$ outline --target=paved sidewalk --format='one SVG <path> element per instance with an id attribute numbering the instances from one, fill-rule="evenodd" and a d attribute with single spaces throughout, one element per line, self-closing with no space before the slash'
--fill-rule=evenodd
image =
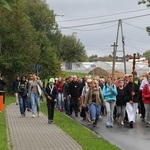
<path id="1" fill-rule="evenodd" d="M 82 150 L 81 146 L 58 127 L 54 124 L 48 124 L 47 121 L 47 116 L 45 116 L 42 112 L 40 117 L 31 118 L 31 112 L 27 112 L 26 117 L 20 118 L 19 115 L 19 108 L 16 104 L 12 104 L 7 107 L 6 112 L 8 123 L 9 128 L 13 146 L 13 150 Z"/>

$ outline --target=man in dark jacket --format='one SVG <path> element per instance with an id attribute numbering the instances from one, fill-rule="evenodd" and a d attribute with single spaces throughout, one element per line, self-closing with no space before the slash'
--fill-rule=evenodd
<path id="1" fill-rule="evenodd" d="M 126 86 L 125 88 L 126 94 L 126 103 L 127 101 L 126 108 L 128 117 L 131 129 L 132 127 L 133 129 L 133 123 L 135 123 L 136 112 L 138 107 L 138 103 L 139 91 L 139 87 L 135 82 L 134 84 L 133 76 L 131 75 L 129 75 L 129 82 Z"/>
<path id="2" fill-rule="evenodd" d="M 74 75 L 73 77 L 73 81 L 69 84 L 69 90 L 70 104 L 70 111 L 69 115 L 72 115 L 72 111 L 74 110 L 76 118 L 78 115 L 78 99 L 80 95 L 79 94 L 79 83 L 77 81 L 77 76 Z"/>

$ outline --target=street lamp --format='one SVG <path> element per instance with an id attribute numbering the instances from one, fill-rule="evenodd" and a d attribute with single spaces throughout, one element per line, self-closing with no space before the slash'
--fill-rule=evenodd
<path id="1" fill-rule="evenodd" d="M 59 14 L 55 13 L 54 16 L 61 16 L 62 17 L 66 15 L 63 14 Z"/>

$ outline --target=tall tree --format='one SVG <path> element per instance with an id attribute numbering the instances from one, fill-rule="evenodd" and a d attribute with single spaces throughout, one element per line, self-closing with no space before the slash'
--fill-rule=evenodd
<path id="1" fill-rule="evenodd" d="M 150 0 L 141 0 L 137 3 L 140 4 L 146 4 L 147 7 L 150 7 Z M 150 26 L 146 27 L 146 29 L 149 35 L 150 35 Z"/>
<path id="2" fill-rule="evenodd" d="M 146 59 L 150 59 L 150 50 L 148 50 L 144 52 L 143 55 Z"/>
<path id="3" fill-rule="evenodd" d="M 84 47 L 82 43 L 73 36 L 63 36 L 62 45 L 62 53 L 61 51 L 60 55 L 63 60 L 63 61 L 68 62 L 79 62 L 86 61 L 87 57 L 86 50 L 85 52 Z"/>
<path id="4" fill-rule="evenodd" d="M 0 0 L 0 6 L 1 8 L 5 8 L 10 11 L 15 7 L 15 5 L 13 1 L 14 0 Z"/>

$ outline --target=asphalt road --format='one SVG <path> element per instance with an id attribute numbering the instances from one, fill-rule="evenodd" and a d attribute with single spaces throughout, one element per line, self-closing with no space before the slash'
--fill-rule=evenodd
<path id="1" fill-rule="evenodd" d="M 147 128 L 145 122 L 142 122 L 139 113 L 136 118 L 136 123 L 135 123 L 133 128 L 130 128 L 128 124 L 127 124 L 124 126 L 121 125 L 116 122 L 114 123 L 114 127 L 112 128 L 106 128 L 105 123 L 105 116 L 102 116 L 102 119 L 99 119 L 96 127 L 91 126 L 93 125 L 88 125 L 87 121 L 84 120 L 80 117 L 76 117 L 75 118 L 74 113 L 71 117 L 80 123 L 99 135 L 105 139 L 109 141 L 113 144 L 118 146 L 119 147 L 123 150 L 150 150 L 150 127 Z"/>

